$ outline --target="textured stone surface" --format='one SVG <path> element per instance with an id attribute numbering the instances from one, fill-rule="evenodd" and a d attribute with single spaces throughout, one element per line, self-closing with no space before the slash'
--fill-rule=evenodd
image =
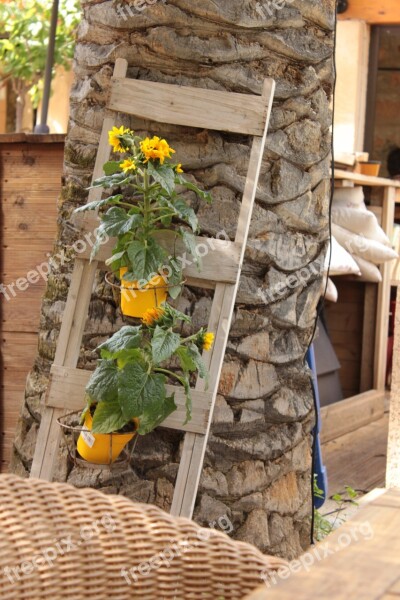
<path id="1" fill-rule="evenodd" d="M 328 232 L 330 115 L 329 106 L 333 82 L 332 67 L 334 0 L 294 0 L 280 9 L 257 11 L 255 0 L 170 0 L 156 3 L 142 12 L 118 14 L 118 1 L 86 0 L 78 35 L 75 66 L 75 81 L 71 94 L 71 118 L 66 146 L 64 185 L 59 204 L 61 226 L 55 252 L 74 242 L 73 229 L 62 225 L 69 220 L 73 208 L 85 202 L 104 115 L 115 57 L 128 58 L 129 77 L 245 93 L 259 93 L 265 76 L 276 79 L 276 92 L 239 292 L 195 512 L 197 521 L 206 524 L 225 515 L 233 522 L 232 536 L 257 544 L 261 549 L 292 558 L 308 545 L 311 508 L 311 432 L 314 422 L 309 374 L 303 359 L 312 334 Z M 140 132 L 159 133 L 167 137 L 192 180 L 211 190 L 215 204 L 205 207 L 189 194 L 204 233 L 214 234 L 223 229 L 233 238 L 250 152 L 249 140 L 244 136 L 145 123 L 133 117 L 121 117 L 120 122 Z M 130 469 L 111 477 L 98 469 L 70 468 L 63 448 L 59 453 L 56 476 L 78 486 L 88 485 L 124 495 L 138 502 L 155 502 L 168 510 L 182 450 L 182 434 L 164 429 L 138 440 Z M 30 469 L 50 364 L 53 360 L 70 279 L 71 264 L 50 274 L 42 309 L 38 360 L 27 382 L 26 401 L 17 430 L 12 469 L 25 477 Z M 92 350 L 124 323 L 112 294 L 99 273 L 91 302 L 78 367 L 93 369 L 96 357 Z M 207 324 L 212 295 L 191 287 L 179 302 L 180 308 L 192 315 L 196 328 Z"/>

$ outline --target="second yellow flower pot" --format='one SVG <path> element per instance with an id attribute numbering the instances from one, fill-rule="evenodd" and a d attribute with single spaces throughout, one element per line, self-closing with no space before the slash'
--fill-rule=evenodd
<path id="1" fill-rule="evenodd" d="M 89 411 L 86 415 L 84 424 L 87 431 L 83 431 L 79 436 L 77 443 L 77 449 L 81 457 L 88 462 L 96 464 L 111 464 L 117 459 L 128 442 L 132 440 L 136 433 L 138 425 L 138 420 L 134 419 L 135 430 L 127 433 L 95 434 L 91 433 L 92 425 L 92 417 Z"/>
<path id="2" fill-rule="evenodd" d="M 149 283 L 144 287 L 139 289 L 137 281 L 127 281 L 123 279 L 123 275 L 127 271 L 126 267 L 120 269 L 121 287 L 121 307 L 122 313 L 126 316 L 141 318 L 148 309 L 155 308 L 159 306 L 166 301 L 168 293 L 168 289 L 164 280 L 161 276 L 157 276 L 151 279 Z"/>

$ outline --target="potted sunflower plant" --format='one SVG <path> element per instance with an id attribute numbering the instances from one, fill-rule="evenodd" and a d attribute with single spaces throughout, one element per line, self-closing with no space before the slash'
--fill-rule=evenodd
<path id="1" fill-rule="evenodd" d="M 196 234 L 199 229 L 197 216 L 182 194 L 188 190 L 192 191 L 204 201 L 211 202 L 211 196 L 184 177 L 181 164 L 173 162 L 172 157 L 175 151 L 166 140 L 157 136 L 142 138 L 129 129 L 122 126 L 113 128 L 109 133 L 109 140 L 114 152 L 119 154 L 120 159 L 107 162 L 104 166 L 104 176 L 94 181 L 91 187 L 102 187 L 113 192 L 107 198 L 89 203 L 75 210 L 79 212 L 108 208 L 101 215 L 101 222 L 97 232 L 97 240 L 93 247 L 92 258 L 96 254 L 105 235 L 117 238 L 111 256 L 106 263 L 121 282 L 121 309 L 124 316 L 141 317 L 148 308 L 153 308 L 163 303 L 169 295 L 175 299 L 181 291 L 183 280 L 181 263 L 165 248 L 165 237 L 171 237 L 169 247 L 174 247 L 177 238 L 181 238 L 186 248 L 200 269 L 200 259 L 196 251 Z"/>
<path id="2" fill-rule="evenodd" d="M 207 378 L 207 372 L 201 354 L 202 350 L 210 350 L 215 336 L 203 328 L 187 336 L 176 331 L 182 323 L 191 323 L 191 318 L 165 303 L 159 307 L 148 309 L 143 316 L 141 324 L 137 326 L 124 326 L 109 339 L 99 346 L 100 360 L 86 387 L 86 406 L 82 414 L 83 430 L 78 438 L 77 449 L 82 458 L 93 464 L 108 464 L 115 461 L 126 444 L 136 435 L 145 435 L 163 422 L 176 408 L 174 393 L 168 395 L 167 384 L 172 383 L 183 388 L 186 398 L 186 423 L 191 420 L 192 404 L 190 389 L 190 378 L 197 373 L 202 379 Z"/>

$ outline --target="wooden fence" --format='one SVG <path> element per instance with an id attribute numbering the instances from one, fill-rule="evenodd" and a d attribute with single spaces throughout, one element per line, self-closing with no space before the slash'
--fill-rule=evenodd
<path id="1" fill-rule="evenodd" d="M 60 192 L 65 135 L 56 135 L 9 134 L 0 136 L 0 181 L 1 221 L 0 226 L 2 250 L 0 267 L 2 288 L 0 288 L 2 346 L 1 351 L 2 372 L 0 412 L 0 427 L 2 438 L 0 446 L 1 463 L 0 469 L 6 471 L 10 458 L 15 428 L 23 401 L 26 378 L 33 364 L 37 351 L 37 335 L 40 317 L 40 306 L 46 283 L 41 276 L 37 282 L 31 274 L 32 283 L 23 283 L 22 278 L 26 278 L 29 272 L 48 259 L 47 255 L 52 249 L 57 227 L 57 200 Z"/>

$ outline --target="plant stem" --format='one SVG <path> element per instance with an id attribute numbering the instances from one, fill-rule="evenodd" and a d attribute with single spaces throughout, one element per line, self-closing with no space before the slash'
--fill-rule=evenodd
<path id="1" fill-rule="evenodd" d="M 177 379 L 181 384 L 183 386 L 184 386 L 184 382 L 182 378 L 180 376 L 173 372 L 166 369 L 159 368 L 155 368 L 154 371 L 157 372 L 161 373 L 166 374 Z"/>
<path id="2" fill-rule="evenodd" d="M 145 232 L 145 238 L 149 232 L 150 226 L 150 194 L 149 177 L 147 169 L 144 169 L 143 175 L 144 185 L 143 191 L 144 199 L 144 224 L 143 224 Z"/>

